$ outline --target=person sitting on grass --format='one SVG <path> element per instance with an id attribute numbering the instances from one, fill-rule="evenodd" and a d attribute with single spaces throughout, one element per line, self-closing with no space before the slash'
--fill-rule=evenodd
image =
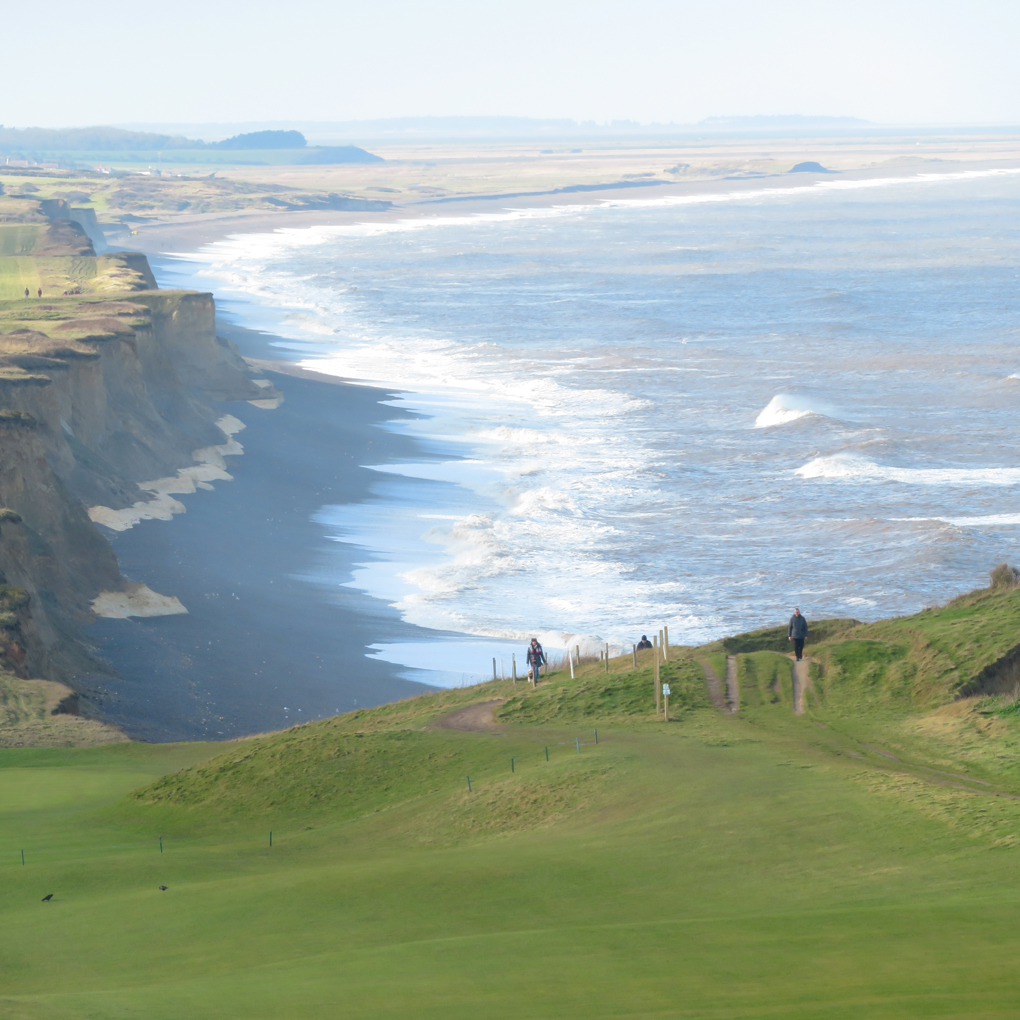
<path id="1" fill-rule="evenodd" d="M 652 642 L 648 639 L 646 635 L 642 635 L 641 639 L 636 646 L 638 651 L 645 649 L 650 649 L 653 647 Z"/>
<path id="2" fill-rule="evenodd" d="M 547 661 L 541 645 L 536 638 L 532 638 L 527 653 L 527 661 L 531 675 L 532 680 L 537 684 L 539 677 L 540 667 Z"/>
<path id="3" fill-rule="evenodd" d="M 799 608 L 795 608 L 788 627 L 788 640 L 792 641 L 794 645 L 795 654 L 797 662 L 801 660 L 805 641 L 808 635 L 808 627 L 806 619 L 801 614 Z"/>

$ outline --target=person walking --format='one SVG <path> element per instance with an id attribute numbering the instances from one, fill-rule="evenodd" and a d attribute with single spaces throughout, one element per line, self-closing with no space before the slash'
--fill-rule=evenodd
<path id="1" fill-rule="evenodd" d="M 536 638 L 532 638 L 527 653 L 527 661 L 532 677 L 533 681 L 537 684 L 539 677 L 540 667 L 547 661 L 541 645 Z"/>
<path id="2" fill-rule="evenodd" d="M 788 629 L 788 640 L 793 642 L 797 662 L 801 660 L 805 641 L 808 635 L 808 625 L 806 620 L 801 614 L 799 608 L 795 608 L 793 614 L 790 619 Z"/>

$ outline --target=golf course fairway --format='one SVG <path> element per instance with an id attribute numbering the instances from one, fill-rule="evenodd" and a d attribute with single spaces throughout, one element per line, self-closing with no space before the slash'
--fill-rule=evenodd
<path id="1" fill-rule="evenodd" d="M 539 686 L 496 682 L 422 697 L 227 744 L 0 749 L 0 1016 L 29 1020 L 205 1020 L 209 1018 L 385 1018 L 389 1020 L 552 1020 L 556 1018 L 1005 1018 L 1019 1015 L 1020 806 L 1015 713 L 980 714 L 993 698 L 931 708 L 837 715 L 814 697 L 806 714 L 795 716 L 781 692 L 727 715 L 709 701 L 701 652 L 681 649 L 661 672 L 672 691 L 670 723 L 655 714 L 652 668 L 622 659 L 551 676 Z M 494 719 L 471 732 L 442 726 L 459 708 L 493 701 Z M 762 672 L 763 650 L 740 653 L 741 676 Z"/>

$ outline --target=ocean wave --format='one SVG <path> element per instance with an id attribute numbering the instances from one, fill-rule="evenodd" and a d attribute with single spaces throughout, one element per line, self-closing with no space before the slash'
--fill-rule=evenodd
<path id="1" fill-rule="evenodd" d="M 810 415 L 832 416 L 834 410 L 826 403 L 806 394 L 776 394 L 758 415 L 755 422 L 755 428 L 766 428 L 789 423 Z"/>
<path id="2" fill-rule="evenodd" d="M 841 479 L 857 481 L 888 481 L 914 485 L 939 486 L 1006 486 L 1020 484 L 1020 468 L 995 467 L 975 468 L 913 468 L 878 464 L 860 455 L 842 453 L 833 455 L 817 457 L 796 470 L 795 474 L 806 479 Z"/>
<path id="3" fill-rule="evenodd" d="M 930 517 L 909 517 L 891 518 L 891 520 L 907 522 L 921 522 L 934 521 L 960 527 L 1020 526 L 1020 514 L 1012 513 L 1010 514 L 997 514 L 967 517 L 934 516 Z"/>

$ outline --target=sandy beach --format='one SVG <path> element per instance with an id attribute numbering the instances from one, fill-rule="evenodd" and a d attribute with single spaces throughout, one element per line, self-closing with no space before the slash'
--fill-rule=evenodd
<path id="1" fill-rule="evenodd" d="M 277 372 L 267 372 L 285 399 L 276 410 L 226 403 L 224 409 L 244 420 L 244 455 L 228 458 L 232 480 L 181 498 L 187 510 L 169 520 L 144 520 L 126 532 L 107 532 L 127 578 L 178 598 L 188 613 L 129 620 L 101 619 L 89 631 L 98 649 L 119 676 L 80 676 L 76 683 L 110 720 L 136 739 L 163 741 L 230 738 L 410 696 L 431 688 L 402 678 L 403 668 L 364 656 L 367 645 L 380 641 L 421 640 L 421 631 L 402 622 L 389 607 L 341 584 L 348 579 L 356 550 L 329 540 L 312 516 L 321 505 L 368 499 L 373 475 L 361 463 L 379 463 L 408 454 L 409 441 L 378 428 L 378 423 L 400 417 L 402 412 L 381 404 L 391 394 L 296 370 Z M 265 362 L 279 357 L 267 336 L 221 322 L 218 331 L 239 345 L 245 356 Z"/>

